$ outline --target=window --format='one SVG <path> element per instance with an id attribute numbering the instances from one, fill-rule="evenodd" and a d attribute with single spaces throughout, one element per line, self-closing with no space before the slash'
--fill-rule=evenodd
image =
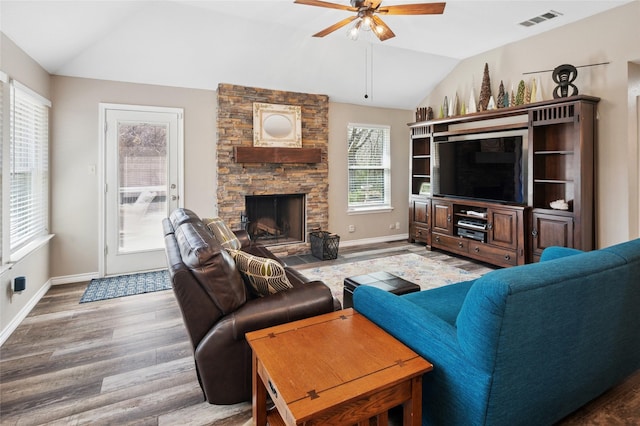
<path id="1" fill-rule="evenodd" d="M 9 172 L 9 252 L 13 254 L 38 238 L 48 234 L 48 203 L 49 195 L 48 142 L 49 136 L 48 127 L 50 102 L 16 81 L 12 81 L 10 96 Z"/>
<path id="2" fill-rule="evenodd" d="M 386 209 L 390 209 L 390 126 L 348 124 L 348 166 L 349 170 L 348 181 L 348 207 L 350 211 Z"/>

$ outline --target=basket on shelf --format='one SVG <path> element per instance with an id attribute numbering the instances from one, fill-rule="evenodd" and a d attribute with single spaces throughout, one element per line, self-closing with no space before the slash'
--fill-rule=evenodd
<path id="1" fill-rule="evenodd" d="M 322 260 L 327 260 L 336 259 L 338 255 L 338 251 L 340 236 L 324 231 L 315 231 L 310 233 L 311 249 L 313 256 Z"/>

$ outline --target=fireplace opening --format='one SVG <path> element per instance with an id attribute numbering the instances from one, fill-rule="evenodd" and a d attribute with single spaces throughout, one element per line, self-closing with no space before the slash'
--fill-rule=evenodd
<path id="1" fill-rule="evenodd" d="M 245 196 L 246 216 L 243 220 L 246 229 L 253 241 L 259 241 L 265 244 L 285 244 L 301 242 L 305 242 L 305 194 L 284 194 L 276 195 Z"/>

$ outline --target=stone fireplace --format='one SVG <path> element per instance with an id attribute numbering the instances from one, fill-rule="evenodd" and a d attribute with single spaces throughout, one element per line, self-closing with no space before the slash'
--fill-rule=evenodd
<path id="1" fill-rule="evenodd" d="M 310 251 L 308 233 L 314 230 L 328 228 L 328 165 L 327 161 L 328 139 L 328 96 L 269 90 L 220 83 L 217 90 L 218 109 L 217 132 L 217 188 L 218 214 L 233 229 L 239 229 L 247 225 L 248 199 L 266 196 L 276 199 L 285 195 L 303 196 L 303 213 L 296 241 L 271 236 L 261 241 L 275 253 L 281 255 L 305 253 Z M 310 148 L 321 149 L 320 161 L 315 163 L 245 162 L 235 161 L 234 147 L 253 147 L 253 102 L 302 106 L 302 150 Z M 271 232 L 283 236 L 283 230 L 271 222 L 260 226 L 266 229 L 264 236 Z"/>

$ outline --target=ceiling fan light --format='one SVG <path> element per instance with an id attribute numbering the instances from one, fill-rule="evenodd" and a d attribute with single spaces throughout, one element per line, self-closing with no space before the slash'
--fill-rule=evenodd
<path id="1" fill-rule="evenodd" d="M 373 29 L 374 25 L 375 25 L 371 16 L 369 15 L 365 15 L 362 19 L 364 26 L 363 28 L 364 30 Z"/>
<path id="2" fill-rule="evenodd" d="M 354 41 L 358 40 L 359 36 L 359 30 L 362 24 L 362 21 L 363 20 L 359 19 L 348 29 L 347 33 L 347 37 L 350 39 Z"/>

